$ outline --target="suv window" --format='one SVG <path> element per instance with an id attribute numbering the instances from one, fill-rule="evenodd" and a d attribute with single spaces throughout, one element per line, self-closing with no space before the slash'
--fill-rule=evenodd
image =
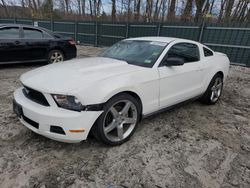
<path id="1" fill-rule="evenodd" d="M 213 56 L 213 52 L 210 50 L 204 47 L 203 46 L 204 55 L 205 57 L 212 56 Z"/>
<path id="2" fill-rule="evenodd" d="M 5 28 L 0 28 L 0 38 L 3 39 L 10 39 L 14 38 L 15 39 L 19 38 L 19 28 L 17 27 L 3 27 Z"/>
<path id="3" fill-rule="evenodd" d="M 39 30 L 30 28 L 23 28 L 24 36 L 24 38 L 29 39 L 42 39 L 43 37 L 43 32 Z"/>
<path id="4" fill-rule="evenodd" d="M 178 57 L 183 58 L 185 63 L 187 63 L 199 61 L 200 58 L 198 46 L 194 44 L 188 43 L 180 43 L 173 45 L 170 49 L 167 54 L 168 57 Z"/>

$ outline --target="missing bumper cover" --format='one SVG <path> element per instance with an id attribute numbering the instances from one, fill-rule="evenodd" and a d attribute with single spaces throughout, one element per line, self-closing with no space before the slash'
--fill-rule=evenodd
<path id="1" fill-rule="evenodd" d="M 100 103 L 102 104 L 96 104 L 88 105 L 84 106 L 82 111 L 102 111 L 105 103 Z"/>

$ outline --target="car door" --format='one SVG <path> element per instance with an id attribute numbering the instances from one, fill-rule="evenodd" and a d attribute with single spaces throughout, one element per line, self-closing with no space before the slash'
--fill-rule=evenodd
<path id="1" fill-rule="evenodd" d="M 192 43 L 177 43 L 172 46 L 168 51 L 162 61 L 167 61 L 167 58 L 172 57 L 177 58 L 181 58 L 184 60 L 184 64 L 180 66 L 166 66 L 161 63 L 158 69 L 160 78 L 160 108 L 164 108 L 181 102 L 196 96 L 199 95 L 202 89 L 203 71 L 202 63 L 200 60 L 200 52 L 199 48 L 196 44 Z"/>
<path id="2" fill-rule="evenodd" d="M 51 40 L 47 37 L 44 37 L 44 33 L 42 30 L 34 28 L 24 27 L 22 29 L 22 40 L 26 45 L 25 49 L 26 56 L 29 56 L 29 60 L 35 61 L 46 60 L 47 60 L 47 52 L 49 48 L 50 43 L 49 40 Z"/>
<path id="3" fill-rule="evenodd" d="M 22 61 L 23 57 L 23 49 L 24 45 L 21 40 L 20 37 L 20 31 L 19 27 L 15 26 L 7 26 L 0 28 L 0 63 L 11 62 L 15 62 Z"/>

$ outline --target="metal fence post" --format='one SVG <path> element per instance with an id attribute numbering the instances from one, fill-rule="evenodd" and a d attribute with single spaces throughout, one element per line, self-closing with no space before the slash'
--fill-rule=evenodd
<path id="1" fill-rule="evenodd" d="M 129 23 L 127 21 L 126 26 L 126 36 L 124 37 L 128 38 L 129 36 Z"/>
<path id="2" fill-rule="evenodd" d="M 157 36 L 160 36 L 161 28 L 161 23 L 158 23 Z"/>
<path id="3" fill-rule="evenodd" d="M 96 19 L 95 26 L 95 45 L 97 48 L 98 44 L 98 23 Z"/>
<path id="4" fill-rule="evenodd" d="M 77 35 L 78 31 L 77 33 L 78 27 L 78 23 L 79 22 L 75 21 L 75 25 L 74 32 L 75 40 L 77 43 Z"/>
<path id="5" fill-rule="evenodd" d="M 202 42 L 202 39 L 205 26 L 205 22 L 203 19 L 202 23 L 199 36 L 199 42 Z"/>
<path id="6" fill-rule="evenodd" d="M 50 20 L 51 27 L 51 31 L 54 31 L 54 24 L 53 20 Z"/>

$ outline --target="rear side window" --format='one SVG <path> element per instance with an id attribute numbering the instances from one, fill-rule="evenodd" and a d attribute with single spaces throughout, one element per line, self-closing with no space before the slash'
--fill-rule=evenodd
<path id="1" fill-rule="evenodd" d="M 0 38 L 3 39 L 13 39 L 11 38 L 15 39 L 19 38 L 19 28 L 17 27 L 4 27 L 6 28 L 1 28 L 0 31 Z"/>
<path id="2" fill-rule="evenodd" d="M 205 57 L 212 56 L 213 56 L 213 52 L 210 50 L 204 47 L 203 46 L 204 55 Z"/>
<path id="3" fill-rule="evenodd" d="M 44 31 L 43 36 L 45 39 L 53 39 L 53 37 L 47 33 L 45 32 Z"/>
<path id="4" fill-rule="evenodd" d="M 189 63 L 199 61 L 200 58 L 198 46 L 194 44 L 188 43 L 179 43 L 174 45 L 173 45 L 167 53 L 168 57 L 176 57 L 183 58 L 185 63 Z"/>
<path id="5" fill-rule="evenodd" d="M 39 30 L 30 28 L 23 28 L 24 36 L 24 38 L 29 39 L 42 39 L 43 37 L 43 32 Z"/>

